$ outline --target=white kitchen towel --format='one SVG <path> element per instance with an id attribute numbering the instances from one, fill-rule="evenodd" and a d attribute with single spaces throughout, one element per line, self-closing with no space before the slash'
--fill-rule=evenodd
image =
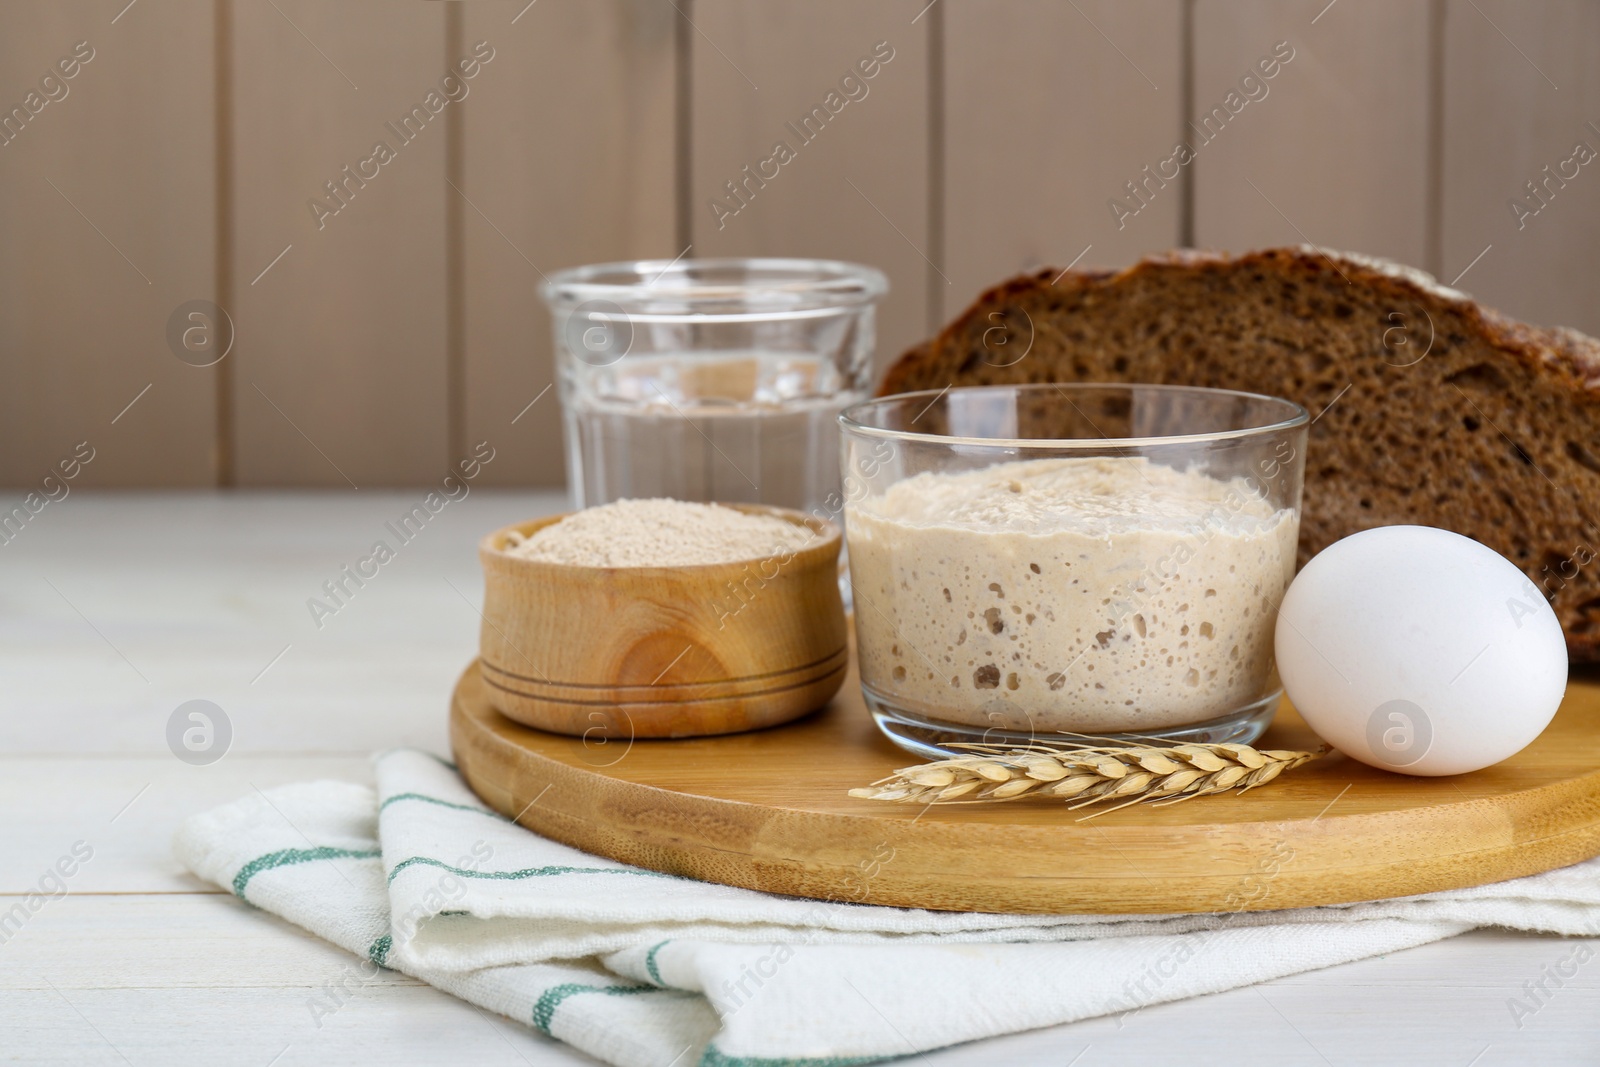
<path id="1" fill-rule="evenodd" d="M 1293 911 L 1161 916 L 1030 916 L 935 912 L 786 898 L 657 874 L 576 851 L 527 831 L 485 808 L 448 765 L 420 752 L 398 751 L 377 757 L 377 791 L 342 782 L 312 782 L 258 793 L 186 821 L 174 843 L 179 859 L 198 875 L 352 952 L 523 1022 L 619 1067 L 825 1066 L 871 1062 L 984 1037 L 1120 1012 L 1412 947 L 1485 925 L 1576 935 L 1600 934 L 1600 860 L 1518 880 L 1418 897 Z"/>

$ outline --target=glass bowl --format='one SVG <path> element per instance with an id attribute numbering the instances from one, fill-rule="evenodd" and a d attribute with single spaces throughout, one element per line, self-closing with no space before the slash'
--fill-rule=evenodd
<path id="1" fill-rule="evenodd" d="M 1298 404 L 1268 396 L 1195 387 L 1080 383 L 962 388 L 899 395 L 858 404 L 841 413 L 843 494 L 861 681 L 866 702 L 883 732 L 902 747 L 934 759 L 956 753 L 955 744 L 1015 743 L 1252 742 L 1267 728 L 1281 694 L 1272 656 L 1277 607 L 1294 573 L 1308 416 Z"/>

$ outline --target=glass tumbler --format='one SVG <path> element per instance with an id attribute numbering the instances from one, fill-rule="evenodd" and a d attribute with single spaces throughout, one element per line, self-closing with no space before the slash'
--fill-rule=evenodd
<path id="1" fill-rule="evenodd" d="M 1087 738 L 1249 743 L 1266 730 L 1281 694 L 1272 656 L 1277 607 L 1294 573 L 1308 415 L 1287 400 L 1233 391 L 1158 385 L 1070 384 L 959 388 L 895 396 L 858 404 L 841 414 L 843 492 L 861 682 L 866 703 L 885 735 L 926 758 L 944 758 L 956 743 L 1081 743 Z"/>
<path id="2" fill-rule="evenodd" d="M 601 264 L 561 271 L 542 290 L 553 314 L 557 371 L 564 422 L 569 485 L 578 508 L 629 498 L 667 497 L 696 502 L 761 503 L 797 509 L 836 519 L 825 507 L 839 487 L 837 414 L 869 394 L 875 338 L 875 308 L 889 287 L 882 272 L 850 263 L 796 259 L 708 259 Z"/>

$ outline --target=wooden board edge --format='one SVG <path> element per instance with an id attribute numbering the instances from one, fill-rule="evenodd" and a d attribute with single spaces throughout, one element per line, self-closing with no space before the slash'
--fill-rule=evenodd
<path id="1" fill-rule="evenodd" d="M 1082 874 L 1005 873 L 1005 852 L 966 841 L 960 827 L 859 815 L 770 808 L 609 778 L 605 800 L 562 803 L 594 791 L 584 771 L 496 738 L 473 737 L 473 721 L 459 699 L 475 663 L 464 674 L 452 701 L 450 737 L 457 764 L 470 787 L 488 804 L 527 828 L 572 847 L 665 873 L 765 892 L 830 901 L 940 910 L 1046 914 L 1228 913 L 1356 903 L 1475 886 L 1552 870 L 1600 854 L 1600 773 L 1519 792 L 1510 813 L 1474 801 L 1306 820 L 1237 823 L 1214 833 L 1218 865 L 1233 868 L 1175 878 L 1142 870 L 1133 856 L 1194 844 L 1195 826 L 1084 828 L 1078 841 L 1040 841 L 1042 854 L 1075 856 Z M 506 785 L 512 760 L 520 756 L 540 767 L 551 799 L 536 804 Z M 1496 842 L 1488 847 L 1421 850 L 1395 847 L 1441 831 L 1463 841 L 1484 835 L 1486 819 L 1494 824 Z M 939 867 L 913 867 L 902 858 L 918 847 L 936 849 L 951 861 Z M 758 851 L 753 844 L 791 835 L 805 843 L 792 856 Z M 483 767 L 470 752 L 472 744 L 489 744 L 495 766 Z M 1016 827 L 1024 837 L 1056 835 L 1073 827 Z M 1541 833 L 1518 832 L 1535 823 L 1549 828 Z M 1351 855 L 1384 857 L 1370 862 L 1350 862 Z M 969 872 L 989 870 L 980 885 Z"/>

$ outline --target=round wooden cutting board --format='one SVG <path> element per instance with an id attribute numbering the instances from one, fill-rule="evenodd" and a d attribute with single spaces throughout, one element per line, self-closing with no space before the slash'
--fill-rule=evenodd
<path id="1" fill-rule="evenodd" d="M 1080 822 L 1093 808 L 1069 812 L 1062 801 L 1034 800 L 976 805 L 903 805 L 850 798 L 846 792 L 917 761 L 879 736 L 862 702 L 854 668 L 829 708 L 796 722 L 754 733 L 680 740 L 587 740 L 522 727 L 494 712 L 475 661 L 455 688 L 451 722 L 452 745 L 462 774 L 487 804 L 540 834 L 629 864 L 714 882 L 802 897 L 933 909 L 1049 913 L 1143 913 L 1259 910 L 1369 900 L 1480 884 L 1545 871 L 1600 854 L 1600 673 L 1577 669 L 1552 725 L 1523 753 L 1490 769 L 1451 778 L 1415 778 L 1379 771 L 1336 754 L 1313 762 L 1254 792 L 1200 798 L 1168 807 L 1134 806 Z M 1260 747 L 1315 750 L 1318 741 L 1286 701 Z"/>

